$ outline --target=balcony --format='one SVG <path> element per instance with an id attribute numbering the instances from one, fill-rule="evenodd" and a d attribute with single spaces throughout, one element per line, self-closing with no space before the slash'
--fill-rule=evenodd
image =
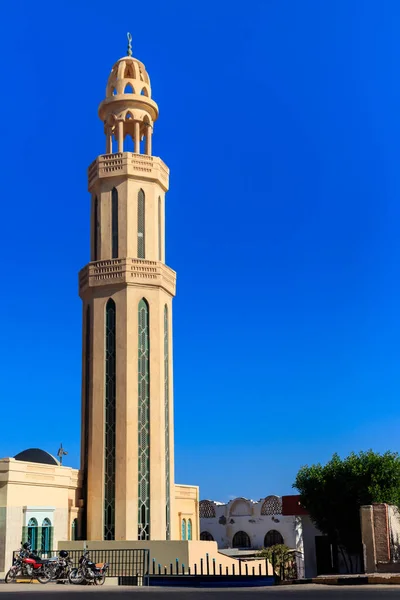
<path id="1" fill-rule="evenodd" d="M 91 164 L 88 169 L 88 187 L 90 191 L 97 179 L 101 179 L 124 175 L 135 178 L 158 182 L 166 192 L 169 186 L 169 169 L 160 158 L 143 154 L 137 154 L 129 152 L 108 154 L 98 156 Z"/>

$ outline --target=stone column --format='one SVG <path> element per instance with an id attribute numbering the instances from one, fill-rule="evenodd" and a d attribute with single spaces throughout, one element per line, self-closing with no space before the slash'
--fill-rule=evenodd
<path id="1" fill-rule="evenodd" d="M 140 154 L 140 122 L 136 120 L 134 127 L 134 152 L 138 154 Z"/>
<path id="2" fill-rule="evenodd" d="M 147 127 L 146 140 L 146 147 L 145 151 L 146 155 L 151 155 L 152 151 L 152 128 L 150 124 L 149 123 Z"/>
<path id="3" fill-rule="evenodd" d="M 118 152 L 121 153 L 124 151 L 123 148 L 123 127 L 124 123 L 121 119 L 118 123 Z"/>

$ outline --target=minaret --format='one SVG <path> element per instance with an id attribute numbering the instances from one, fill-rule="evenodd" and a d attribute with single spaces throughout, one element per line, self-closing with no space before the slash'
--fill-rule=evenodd
<path id="1" fill-rule="evenodd" d="M 169 170 L 162 160 L 152 154 L 152 135 L 159 108 L 152 98 L 149 76 L 143 63 L 132 57 L 129 35 L 128 55 L 115 62 L 108 80 L 105 98 L 99 106 L 99 116 L 103 123 L 106 140 L 106 154 L 99 155 L 88 169 L 88 188 L 91 195 L 91 262 L 79 273 L 79 293 L 83 303 L 82 443 L 81 459 L 83 476 L 83 509 L 82 537 L 89 540 L 170 540 L 175 534 L 171 532 L 174 472 L 172 360 L 172 299 L 175 294 L 176 275 L 165 263 L 165 194 L 168 190 Z M 133 140 L 134 152 L 124 152 L 129 138 Z"/>

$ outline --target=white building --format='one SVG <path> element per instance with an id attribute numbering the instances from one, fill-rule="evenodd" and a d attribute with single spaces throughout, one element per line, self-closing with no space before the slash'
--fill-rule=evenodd
<path id="1" fill-rule="evenodd" d="M 245 498 L 237 498 L 226 504 L 209 500 L 201 500 L 200 505 L 200 540 L 216 541 L 220 551 L 235 557 L 255 555 L 257 550 L 279 544 L 284 544 L 298 553 L 297 568 L 299 577 L 313 577 L 317 575 L 316 538 L 324 537 L 314 526 L 304 508 L 300 505 L 298 496 L 287 496 L 281 497 L 270 495 L 256 502 Z"/>

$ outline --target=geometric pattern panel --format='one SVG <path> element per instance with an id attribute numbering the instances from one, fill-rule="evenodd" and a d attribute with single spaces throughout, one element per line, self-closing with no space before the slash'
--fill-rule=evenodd
<path id="1" fill-rule="evenodd" d="M 137 254 L 138 258 L 145 259 L 145 196 L 144 191 L 140 188 L 138 195 L 138 202 L 137 225 L 137 237 L 138 235 L 137 244 Z"/>
<path id="2" fill-rule="evenodd" d="M 165 430 L 165 457 L 166 479 L 166 540 L 170 540 L 170 452 L 169 450 L 170 446 L 169 423 L 169 342 L 168 327 L 169 323 L 168 318 L 168 308 L 166 304 L 164 307 L 164 408 Z"/>
<path id="3" fill-rule="evenodd" d="M 199 508 L 200 518 L 214 518 L 216 517 L 216 513 L 214 505 L 208 500 L 201 500 L 199 504 Z"/>
<path id="4" fill-rule="evenodd" d="M 115 540 L 115 479 L 116 439 L 116 309 L 115 302 L 109 298 L 106 307 L 105 348 L 105 470 L 104 493 L 104 540 Z"/>
<path id="5" fill-rule="evenodd" d="M 146 540 L 150 539 L 150 417 L 150 389 L 149 354 L 150 350 L 149 345 L 149 307 L 147 301 L 143 298 L 139 301 L 138 312 L 138 540 Z"/>
<path id="6" fill-rule="evenodd" d="M 118 258 L 118 193 L 115 187 L 112 190 L 112 208 L 111 212 L 112 220 L 112 258 Z"/>
<path id="7" fill-rule="evenodd" d="M 278 515 L 282 514 L 282 499 L 277 496 L 268 496 L 264 501 L 261 510 L 261 515 Z"/>

